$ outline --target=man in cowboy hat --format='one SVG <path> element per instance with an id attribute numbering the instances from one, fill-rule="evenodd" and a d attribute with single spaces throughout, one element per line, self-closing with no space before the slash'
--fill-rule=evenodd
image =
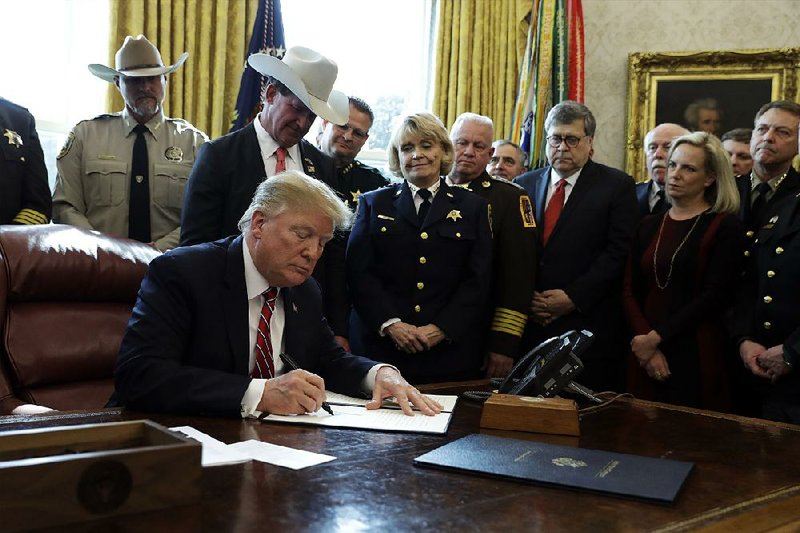
<path id="1" fill-rule="evenodd" d="M 198 149 L 208 139 L 205 134 L 184 120 L 164 116 L 162 107 L 166 86 L 166 75 L 178 69 L 189 56 L 184 52 L 174 65 L 165 66 L 157 48 L 143 36 L 134 37 L 128 36 L 116 54 L 115 69 L 99 64 L 89 64 L 89 72 L 103 80 L 114 83 L 122 95 L 126 107 L 120 112 L 101 115 L 90 120 L 79 122 L 73 129 L 57 158 L 58 175 L 53 200 L 53 222 L 93 229 L 120 237 L 127 237 L 149 243 L 162 251 L 176 247 L 180 234 L 180 222 L 184 188 Z"/>
<path id="2" fill-rule="evenodd" d="M 311 49 L 297 46 L 288 49 L 283 60 L 259 52 L 248 57 L 248 64 L 265 77 L 262 109 L 253 122 L 240 130 L 227 134 L 204 145 L 191 172 L 184 203 L 180 244 L 189 245 L 218 240 L 238 233 L 237 223 L 249 204 L 258 185 L 266 178 L 285 170 L 298 170 L 340 191 L 333 160 L 303 139 L 317 116 L 335 124 L 345 125 L 349 117 L 349 104 L 347 95 L 332 89 L 339 69 L 333 61 Z M 339 238 L 328 245 L 313 274 L 323 290 L 326 317 L 338 340 L 346 348 L 348 306 L 345 287 L 344 242 Z"/>

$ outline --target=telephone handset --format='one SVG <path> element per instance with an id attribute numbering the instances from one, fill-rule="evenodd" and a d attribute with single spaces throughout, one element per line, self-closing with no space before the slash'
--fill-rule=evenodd
<path id="1" fill-rule="evenodd" d="M 579 331 L 571 330 L 557 337 L 552 338 L 536 346 L 516 363 L 511 372 L 500 385 L 499 392 L 508 394 L 549 397 L 553 397 L 569 384 L 583 369 L 583 365 L 579 357 L 594 340 L 594 335 L 587 330 Z"/>

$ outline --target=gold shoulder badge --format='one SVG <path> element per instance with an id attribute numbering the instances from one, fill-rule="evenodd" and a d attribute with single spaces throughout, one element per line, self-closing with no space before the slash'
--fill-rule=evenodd
<path id="1" fill-rule="evenodd" d="M 67 155 L 73 145 L 75 138 L 74 131 L 70 131 L 66 140 L 60 151 L 57 156 L 57 159 L 60 159 Z"/>
<path id="2" fill-rule="evenodd" d="M 316 172 L 315 167 L 312 161 L 308 158 L 304 158 L 305 164 L 305 169 L 307 174 L 313 176 Z"/>
<path id="3" fill-rule="evenodd" d="M 458 219 L 462 218 L 460 211 L 461 210 L 454 210 L 450 211 L 446 217 L 446 218 L 451 219 L 455 222 Z"/>
<path id="4" fill-rule="evenodd" d="M 171 161 L 178 162 L 182 161 L 183 157 L 183 152 L 181 148 L 174 146 L 169 146 L 165 151 L 164 155 L 167 160 Z"/>
<path id="5" fill-rule="evenodd" d="M 523 226 L 527 228 L 536 228 L 536 223 L 533 210 L 532 204 L 529 197 L 526 195 L 521 195 L 519 201 L 520 199 L 520 209 L 521 217 L 523 222 Z"/>
<path id="6" fill-rule="evenodd" d="M 21 136 L 15 131 L 6 128 L 4 135 L 8 140 L 8 144 L 16 146 L 18 148 L 22 147 L 23 143 Z"/>

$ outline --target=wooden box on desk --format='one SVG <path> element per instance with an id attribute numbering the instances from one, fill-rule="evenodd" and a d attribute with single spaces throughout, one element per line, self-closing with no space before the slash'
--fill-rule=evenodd
<path id="1" fill-rule="evenodd" d="M 580 435 L 577 407 L 574 401 L 560 398 L 545 398 L 500 394 L 494 394 L 484 403 L 480 425 L 484 428 L 576 436 Z"/>
<path id="2" fill-rule="evenodd" d="M 55 526 L 123 514 L 134 513 L 197 502 L 200 496 L 201 446 L 195 441 L 176 434 L 148 420 L 56 427 L 0 433 L 0 507 L 3 532 Z"/>

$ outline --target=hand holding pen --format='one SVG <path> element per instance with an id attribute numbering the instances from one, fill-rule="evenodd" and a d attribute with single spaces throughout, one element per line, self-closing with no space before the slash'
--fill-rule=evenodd
<path id="1" fill-rule="evenodd" d="M 286 367 L 290 370 L 300 370 L 300 368 L 296 362 L 289 355 L 285 353 L 281 353 L 279 357 L 283 362 Z M 333 411 L 329 404 L 324 400 L 321 405 L 321 408 L 331 415 L 335 415 Z"/>
<path id="2" fill-rule="evenodd" d="M 289 357 L 281 353 L 281 359 L 286 367 L 287 372 L 274 378 L 265 381 L 261 399 L 257 407 L 262 417 L 270 414 L 281 415 L 314 413 L 320 408 L 325 409 L 325 382 L 320 376 L 298 368 L 296 363 Z M 332 413 L 329 406 L 326 412 Z"/>

